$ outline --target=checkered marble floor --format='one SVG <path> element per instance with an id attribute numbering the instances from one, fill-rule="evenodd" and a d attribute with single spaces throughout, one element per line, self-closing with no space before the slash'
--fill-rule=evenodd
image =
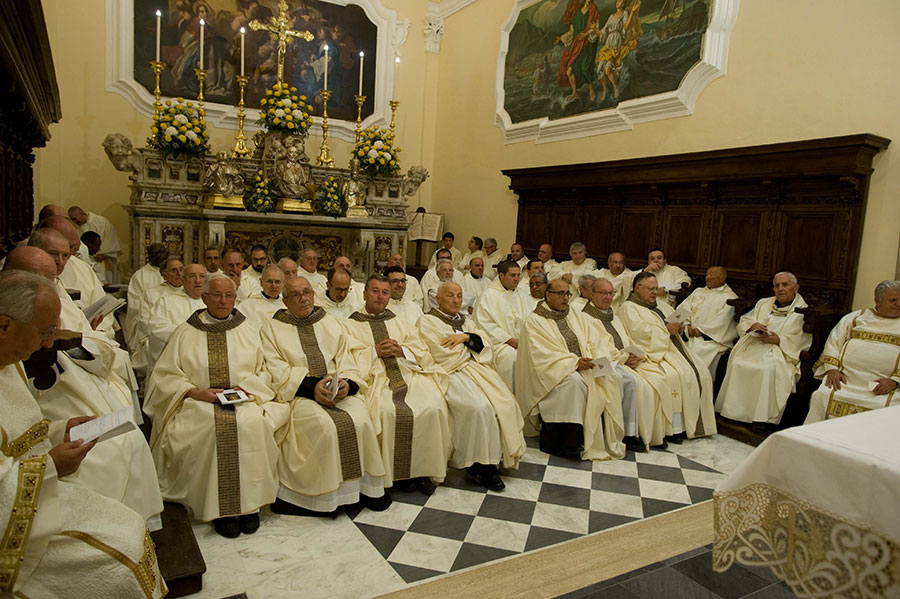
<path id="1" fill-rule="evenodd" d="M 636 454 L 629 451 L 623 460 L 600 462 L 581 461 L 550 456 L 537 449 L 537 439 L 528 439 L 529 450 L 516 471 L 500 472 L 507 488 L 500 492 L 490 492 L 472 482 L 463 471 L 450 470 L 445 481 L 432 496 L 392 490 L 393 505 L 383 513 L 357 509 L 348 513 L 355 525 L 400 576 L 409 583 L 569 540 L 581 536 L 711 499 L 713 488 L 725 475 L 684 456 L 663 449 Z"/>

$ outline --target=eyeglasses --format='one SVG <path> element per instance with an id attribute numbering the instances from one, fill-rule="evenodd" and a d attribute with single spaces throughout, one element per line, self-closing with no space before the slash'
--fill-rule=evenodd
<path id="1" fill-rule="evenodd" d="M 390 279 L 390 282 L 391 284 L 398 283 L 406 284 L 407 283 L 407 279 L 405 278 L 401 278 L 403 279 Z"/>
<path id="2" fill-rule="evenodd" d="M 559 295 L 561 297 L 571 297 L 572 293 L 568 291 L 547 291 L 547 293 Z"/>
<path id="3" fill-rule="evenodd" d="M 207 295 L 215 300 L 222 300 L 220 299 L 232 300 L 236 299 L 236 293 L 228 293 L 212 292 Z"/>
<path id="4" fill-rule="evenodd" d="M 296 293 L 284 295 L 285 299 L 290 299 L 297 296 L 310 297 L 314 295 L 314 291 L 310 289 L 306 289 Z"/>
<path id="5" fill-rule="evenodd" d="M 611 296 L 615 295 L 615 292 L 613 291 L 599 291 L 601 292 L 596 292 L 597 294 L 605 296 Z"/>
<path id="6" fill-rule="evenodd" d="M 22 323 L 38 332 L 40 336 L 42 341 L 48 340 L 54 337 L 58 330 L 57 325 L 53 325 L 43 330 L 39 329 L 33 325 L 29 323 Z"/>

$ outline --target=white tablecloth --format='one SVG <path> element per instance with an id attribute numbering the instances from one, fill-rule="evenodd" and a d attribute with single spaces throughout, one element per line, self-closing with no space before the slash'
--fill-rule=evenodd
<path id="1" fill-rule="evenodd" d="M 769 566 L 801 597 L 900 597 L 900 406 L 825 421 L 776 433 L 757 448 L 740 467 L 720 483 L 714 494 L 715 512 L 714 570 L 723 572 L 735 562 L 755 566 Z"/>

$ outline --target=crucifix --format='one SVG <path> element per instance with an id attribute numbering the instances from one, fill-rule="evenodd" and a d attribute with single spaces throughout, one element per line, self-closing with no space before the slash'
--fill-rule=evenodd
<path id="1" fill-rule="evenodd" d="M 273 40 L 277 40 L 278 44 L 277 63 L 277 82 L 282 84 L 284 72 L 284 60 L 287 43 L 294 40 L 289 38 L 301 38 L 310 43 L 314 38 L 313 34 L 308 31 L 298 31 L 290 29 L 290 24 L 288 16 L 288 8 L 286 0 L 279 0 L 278 7 L 278 16 L 269 18 L 269 24 L 264 24 L 255 19 L 249 23 L 249 27 L 255 31 L 265 30 L 269 32 Z"/>

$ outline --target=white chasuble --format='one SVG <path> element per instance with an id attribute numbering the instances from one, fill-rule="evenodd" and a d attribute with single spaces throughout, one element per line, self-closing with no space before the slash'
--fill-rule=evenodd
<path id="1" fill-rule="evenodd" d="M 437 364 L 449 374 L 449 386 L 446 397 L 449 410 L 454 449 L 449 465 L 455 468 L 463 468 L 476 463 L 497 465 L 501 462 L 506 469 L 515 469 L 526 450 L 523 434 L 523 420 L 517 401 L 492 365 L 492 349 L 486 333 L 478 329 L 461 312 L 455 319 L 435 309 L 419 321 L 419 333 Z M 442 347 L 441 342 L 447 336 L 463 332 L 478 336 L 481 342 L 481 351 L 477 352 L 470 346 L 460 344 L 452 348 Z"/>
<path id="2" fill-rule="evenodd" d="M 497 265 L 506 258 L 500 251 L 496 249 L 493 253 L 489 254 L 485 253 L 483 257 L 484 265 L 484 276 L 492 280 L 496 279 L 498 274 Z"/>
<path id="3" fill-rule="evenodd" d="M 702 336 L 688 338 L 687 346 L 710 370 L 712 376 L 719 357 L 732 346 L 737 335 L 737 331 L 734 320 L 734 308 L 726 303 L 729 299 L 737 299 L 736 295 L 726 283 L 713 289 L 706 287 L 696 288 L 678 307 L 689 311 L 691 315 L 690 326 L 698 329 L 702 332 Z"/>
<path id="4" fill-rule="evenodd" d="M 322 274 L 317 271 L 311 273 L 300 267 L 297 272 L 297 276 L 302 277 L 307 280 L 314 292 L 316 297 L 318 297 L 325 294 L 327 290 L 327 278 Z"/>
<path id="5" fill-rule="evenodd" d="M 146 291 L 163 283 L 164 279 L 158 268 L 150 264 L 146 264 L 133 273 L 129 280 L 127 294 L 127 302 L 124 335 L 129 348 L 134 348 L 136 345 L 133 339 L 138 318 L 141 299 Z"/>
<path id="6" fill-rule="evenodd" d="M 420 308 L 422 307 L 424 298 L 422 289 L 419 280 L 411 274 L 406 273 L 407 287 L 404 297 L 404 301 L 408 298 L 412 301 L 418 303 Z"/>
<path id="7" fill-rule="evenodd" d="M 666 304 L 670 306 L 674 306 L 674 296 L 670 295 L 669 292 L 675 292 L 680 290 L 683 283 L 691 284 L 690 276 L 682 268 L 668 264 L 653 275 L 657 278 L 658 286 L 663 292 L 658 294 L 657 301 L 661 300 Z"/>
<path id="8" fill-rule="evenodd" d="M 730 354 L 725 378 L 716 400 L 715 409 L 724 417 L 743 422 L 759 422 L 780 423 L 788 398 L 800 376 L 800 353 L 810 347 L 812 339 L 810 334 L 803 332 L 803 315 L 794 310 L 808 306 L 798 292 L 790 304 L 784 307 L 777 306 L 774 297 L 761 299 L 751 311 L 743 315 L 738 325 L 738 331 L 741 336 Z M 749 328 L 755 322 L 763 324 L 780 338 L 780 344 L 763 343 L 757 335 L 747 333 Z"/>
<path id="9" fill-rule="evenodd" d="M 591 370 L 576 370 L 579 357 L 594 358 L 602 355 L 601 340 L 595 329 L 589 326 L 582 316 L 568 309 L 563 312 L 551 310 L 543 302 L 526 318 L 522 327 L 516 372 L 516 395 L 525 419 L 525 435 L 536 436 L 540 428 L 541 403 L 548 400 L 556 387 L 572 375 L 579 376 L 588 390 L 581 423 L 584 433 L 583 459 L 602 460 L 623 458 L 625 454 L 621 390 L 614 376 L 594 377 Z"/>
<path id="10" fill-rule="evenodd" d="M 421 301 L 416 301 L 412 299 L 407 299 L 409 288 L 402 299 L 398 301 L 393 299 L 389 300 L 388 308 L 398 317 L 406 321 L 412 327 L 416 327 L 422 315 Z"/>
<path id="11" fill-rule="evenodd" d="M 142 319 L 137 326 L 137 336 L 141 338 L 140 344 L 134 354 L 134 365 L 136 370 L 149 377 L 158 359 L 175 329 L 186 321 L 195 311 L 205 309 L 202 299 L 189 296 L 180 288 L 177 292 L 164 294 L 150 309 L 146 319 Z"/>
<path id="12" fill-rule="evenodd" d="M 687 349 L 679 337 L 669 334 L 664 319 L 675 310 L 660 301 L 653 305 L 645 304 L 633 295 L 620 308 L 618 314 L 634 344 L 647 353 L 636 369 L 651 385 L 658 396 L 665 420 L 666 436 L 682 432 L 682 427 L 688 438 L 711 435 L 716 432 L 715 416 L 713 405 L 712 381 L 707 367 Z"/>
<path id="13" fill-rule="evenodd" d="M 386 475 L 384 485 L 389 488 L 393 481 L 427 476 L 443 481 L 452 447 L 448 411 L 444 396 L 448 384 L 447 375 L 434 361 L 415 329 L 388 310 L 384 310 L 380 315 L 373 316 L 363 312 L 356 312 L 343 324 L 352 339 L 351 354 L 359 370 L 365 376 L 366 396 L 370 417 L 379 438 Z M 404 348 L 404 356 L 379 358 L 374 346 L 387 338 L 394 340 Z"/>
<path id="14" fill-rule="evenodd" d="M 63 272 L 59 277 L 59 280 L 65 288 L 77 290 L 81 293 L 80 300 L 76 303 L 82 307 L 87 307 L 104 298 L 106 294 L 100 281 L 89 264 L 79 260 L 69 260 Z M 113 315 L 107 315 L 97 327 L 98 332 L 102 332 L 112 340 L 114 336 L 115 319 Z"/>
<path id="15" fill-rule="evenodd" d="M 476 305 L 482 295 L 491 283 L 491 280 L 485 276 L 482 276 L 476 279 L 469 271 L 464 276 L 462 285 L 464 292 L 471 294 L 474 298 L 472 302 L 473 307 Z"/>
<path id="16" fill-rule="evenodd" d="M 597 269 L 596 261 L 592 258 L 586 258 L 581 264 L 577 264 L 572 260 L 568 260 L 560 263 L 558 267 L 548 271 L 548 279 L 553 280 L 562 278 L 567 274 L 572 274 L 572 279 L 570 286 L 570 290 L 575 298 L 579 295 L 579 282 L 582 275 L 591 273 Z"/>
<path id="17" fill-rule="evenodd" d="M 346 332 L 336 319 L 317 306 L 307 318 L 299 318 L 284 309 L 262 323 L 261 336 L 266 369 L 270 372 L 276 400 L 290 406 L 289 424 L 278 432 L 280 455 L 278 462 L 279 498 L 314 511 L 331 512 L 340 505 L 356 503 L 361 493 L 372 498 L 383 495 L 383 479 L 385 472 L 375 431 L 370 419 L 364 396 L 365 384 L 351 357 Z M 359 385 L 359 392 L 337 402 L 334 408 L 321 405 L 314 398 L 314 382 L 335 375 Z M 299 395 L 306 377 L 312 377 L 313 383 L 304 395 Z"/>
<path id="18" fill-rule="evenodd" d="M 272 318 L 277 311 L 286 308 L 280 296 L 276 298 L 270 298 L 260 292 L 251 296 L 241 304 L 240 308 L 247 318 L 252 321 L 257 328 L 261 326 L 263 322 Z"/>
<path id="19" fill-rule="evenodd" d="M 846 378 L 839 390 L 829 388 L 823 383 L 811 396 L 809 414 L 805 423 L 886 407 L 900 403 L 900 392 L 896 390 L 888 394 L 876 395 L 872 392 L 878 378 L 889 378 L 900 384 L 900 318 L 885 318 L 870 308 L 856 311 L 844 316 L 830 333 L 822 354 L 815 366 L 815 376 L 823 379 L 830 370 L 839 370 Z"/>
<path id="20" fill-rule="evenodd" d="M 362 309 L 363 303 L 351 290 L 347 295 L 342 302 L 335 302 L 325 293 L 320 295 L 316 293 L 314 301 L 315 306 L 321 307 L 327 312 L 341 322 L 345 321 L 356 311 Z"/>
<path id="21" fill-rule="evenodd" d="M 154 547 L 142 517 L 117 501 L 101 496 L 82 486 L 59 478 L 52 457 L 47 454 L 54 443 L 62 442 L 66 422 L 43 419 L 38 406 L 27 387 L 21 364 L 0 367 L 0 435 L 2 439 L 0 458 L 0 529 L 3 538 L 0 553 L 0 594 L 35 599 L 55 599 L 63 597 L 162 597 L 167 590 L 158 570 Z M 91 451 L 98 449 L 107 441 L 101 441 Z"/>
<path id="22" fill-rule="evenodd" d="M 473 316 L 475 325 L 487 334 L 493 353 L 493 363 L 501 377 L 510 389 L 515 393 L 516 349 L 506 343 L 509 339 L 518 339 L 522 325 L 529 312 L 523 297 L 515 289 L 511 290 L 504 288 L 499 279 L 495 279 L 484 292 L 475 309 Z"/>
<path id="23" fill-rule="evenodd" d="M 632 289 L 632 282 L 636 273 L 627 268 L 617 275 L 613 274 L 607 267 L 591 274 L 607 280 L 613 285 L 614 292 L 614 296 L 611 307 L 615 312 L 625 302 L 631 293 Z"/>
<path id="24" fill-rule="evenodd" d="M 148 334 L 148 321 L 157 302 L 163 297 L 180 293 L 184 293 L 183 288 L 170 285 L 167 281 L 145 290 L 134 306 L 129 305 L 127 317 L 132 317 L 132 327 L 131 336 L 126 338 L 126 342 L 135 362 L 139 362 L 135 355 Z M 126 319 L 126 328 L 129 323 Z"/>
<path id="25" fill-rule="evenodd" d="M 243 314 L 235 310 L 227 320 L 217 321 L 205 311 L 198 310 L 183 324 L 176 328 L 149 378 L 144 409 L 153 420 L 151 443 L 163 498 L 185 505 L 197 520 L 205 521 L 252 512 L 274 501 L 278 488 L 276 470 L 279 452 L 274 433 L 287 422 L 289 406 L 273 401 L 269 373 L 265 369 L 258 330 L 248 325 Z M 230 388 L 240 387 L 251 400 L 228 407 L 192 399 L 186 395 L 191 389 Z"/>

